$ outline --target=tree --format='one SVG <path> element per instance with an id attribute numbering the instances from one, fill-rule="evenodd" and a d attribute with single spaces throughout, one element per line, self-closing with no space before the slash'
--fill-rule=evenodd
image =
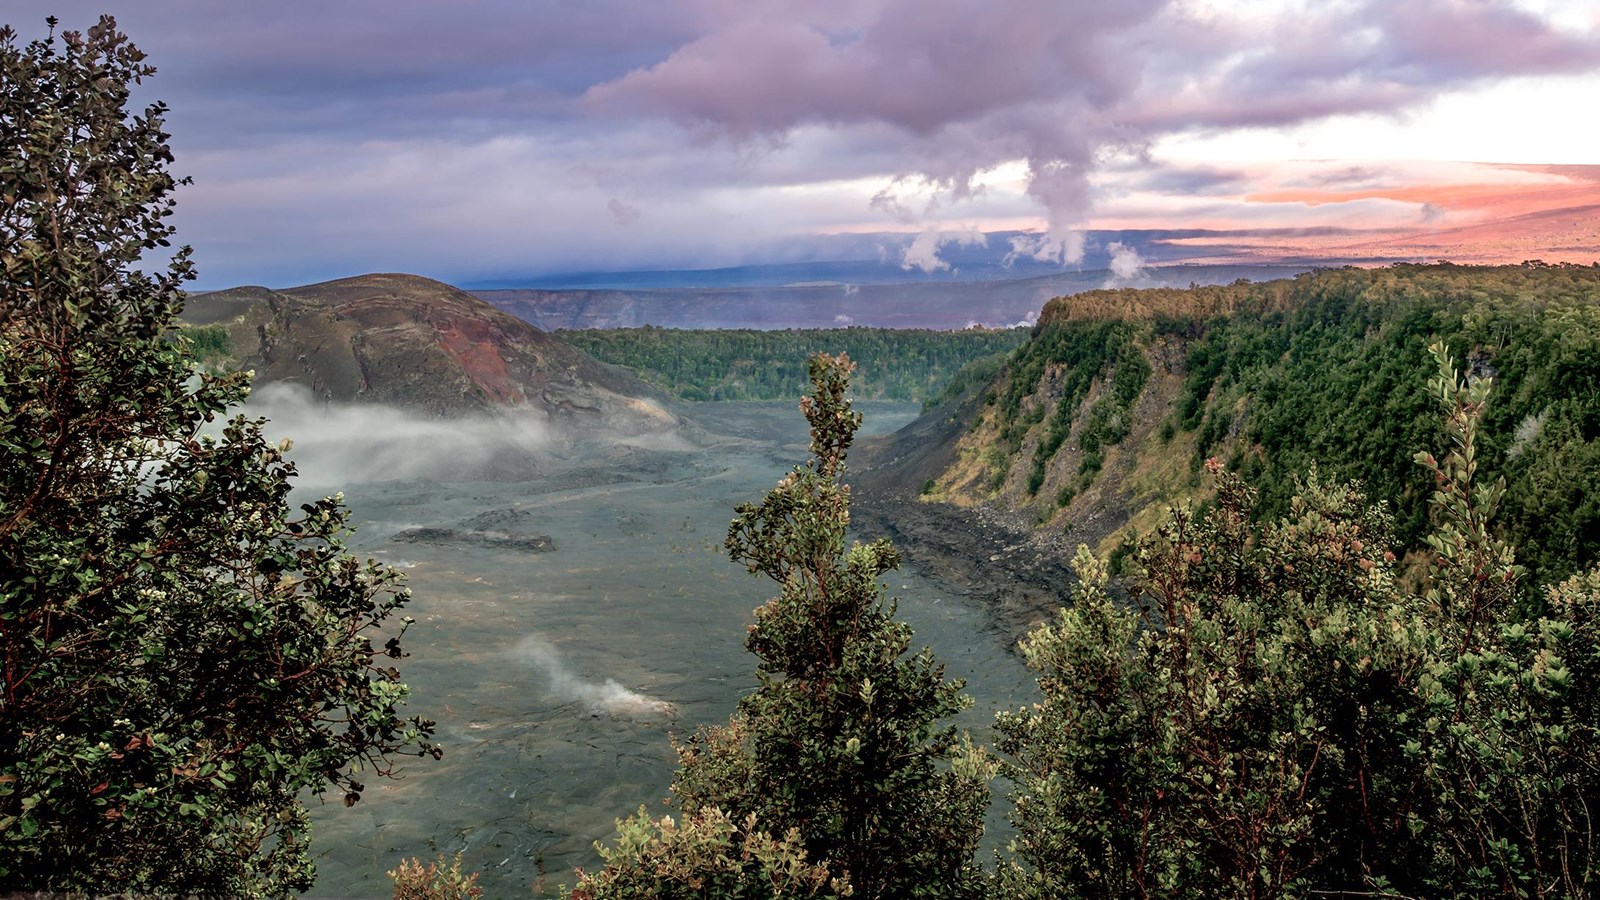
<path id="1" fill-rule="evenodd" d="M 1327 484 L 1313 472 L 1299 483 L 1287 517 L 1263 527 L 1252 526 L 1254 491 L 1212 461 L 1219 488 L 1216 508 L 1203 516 L 1182 508 L 1139 550 L 1133 609 L 1107 595 L 1104 567 L 1084 549 L 1079 554 L 1080 585 L 1072 608 L 1024 641 L 1024 655 L 1039 674 L 1043 703 L 998 717 L 997 728 L 1015 791 L 1013 856 L 997 872 L 1001 892 L 1013 897 L 1300 896 L 1315 892 L 1375 896 L 1586 896 L 1594 890 L 1596 855 L 1592 814 L 1600 801 L 1600 571 L 1553 586 L 1538 609 L 1521 609 L 1514 553 L 1488 526 L 1505 490 L 1504 482 L 1480 482 L 1478 432 L 1489 394 L 1489 380 L 1463 380 L 1440 345 L 1434 347 L 1439 371 L 1428 390 L 1444 406 L 1449 447 L 1442 460 L 1424 452 L 1416 457 L 1435 482 L 1428 566 L 1420 589 L 1408 589 L 1389 546 L 1391 516 L 1350 485 Z"/>
<path id="2" fill-rule="evenodd" d="M 397 714 L 408 692 L 387 660 L 403 657 L 398 630 L 379 632 L 407 597 L 394 571 L 345 553 L 346 510 L 337 496 L 290 509 L 291 464 L 262 435 L 262 421 L 221 415 L 247 395 L 247 376 L 201 374 L 174 326 L 193 267 L 186 247 L 148 273 L 136 265 L 169 245 L 173 187 L 161 103 L 130 112 L 129 89 L 155 71 L 107 16 L 86 32 L 55 34 L 20 46 L 12 28 L 0 29 L 0 655 L 0 889 L 282 895 L 312 884 L 304 793 L 338 789 L 348 805 L 360 798 L 363 767 L 387 773 L 394 752 L 433 753 L 431 722 Z"/>
<path id="3" fill-rule="evenodd" d="M 1259 532 L 1249 525 L 1253 495 L 1241 481 L 1213 467 L 1220 481 L 1216 510 L 1202 517 L 1181 509 L 1137 552 L 1142 575 L 1133 586 L 1137 609 L 1107 594 L 1105 567 L 1080 549 L 1074 606 L 1024 640 L 1024 656 L 1039 673 L 1044 702 L 996 720 L 1014 784 L 1015 857 L 998 872 L 1006 895 L 1020 897 L 1295 896 L 1307 888 L 1364 889 L 1363 865 L 1380 863 L 1401 823 L 1392 807 L 1350 808 L 1354 787 L 1399 756 L 1397 722 L 1409 707 L 1391 696 L 1392 672 L 1418 657 L 1405 616 L 1398 614 L 1386 554 L 1387 517 L 1351 489 L 1307 478 L 1292 516 Z"/>
<path id="4" fill-rule="evenodd" d="M 888 540 L 846 545 L 850 489 L 841 482 L 845 457 L 862 419 L 845 398 L 852 366 L 848 358 L 817 355 L 809 362 L 813 391 L 800 405 L 811 426 L 811 459 L 785 476 L 760 504 L 740 505 L 725 544 L 734 560 L 780 584 L 780 593 L 755 611 L 746 646 L 759 658 L 759 689 L 743 699 L 728 726 L 704 728 L 678 749 L 681 765 L 672 789 L 686 821 L 681 829 L 642 817 L 619 825 L 627 852 L 608 852 L 606 870 L 581 882 L 574 897 L 681 897 L 686 882 L 703 877 L 704 867 L 671 852 L 673 845 L 695 849 L 702 859 L 745 859 L 732 881 L 747 897 L 770 896 L 768 871 L 780 860 L 784 871 L 809 873 L 808 889 L 875 898 L 976 896 L 981 878 L 972 861 L 982 830 L 992 766 L 940 722 L 971 703 L 927 651 L 908 657 L 911 629 L 896 619 L 878 578 L 900 562 Z M 630 881 L 622 891 L 621 873 L 670 871 L 685 873 L 664 881 Z"/>
<path id="5" fill-rule="evenodd" d="M 1419 611 L 1430 624 L 1428 652 L 1415 690 L 1421 707 L 1405 750 L 1422 777 L 1410 829 L 1422 852 L 1421 887 L 1434 894 L 1570 897 L 1591 896 L 1600 880 L 1600 850 L 1594 837 L 1600 808 L 1600 569 L 1549 586 L 1531 609 L 1520 604 L 1520 582 L 1525 574 L 1510 543 L 1493 533 L 1489 525 L 1507 492 L 1505 479 L 1481 479 L 1479 428 L 1490 398 L 1491 379 L 1463 379 L 1439 346 L 1432 347 L 1439 370 L 1428 386 L 1445 409 L 1448 449 L 1441 460 L 1422 452 L 1415 459 L 1433 478 L 1436 488 L 1430 501 L 1438 526 L 1426 540 L 1433 556 L 1429 582 L 1419 598 Z"/>

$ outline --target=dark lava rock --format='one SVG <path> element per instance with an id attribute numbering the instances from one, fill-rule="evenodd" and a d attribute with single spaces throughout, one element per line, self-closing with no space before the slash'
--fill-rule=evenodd
<path id="1" fill-rule="evenodd" d="M 547 552 L 556 549 L 551 536 L 493 530 L 443 528 L 426 526 L 407 529 L 394 535 L 390 540 L 401 543 L 418 543 L 444 545 L 468 545 L 526 552 Z"/>
<path id="2" fill-rule="evenodd" d="M 988 611 L 992 623 L 1013 643 L 1041 624 L 1052 620 L 1069 600 L 1076 578 L 1069 565 L 1070 554 L 1056 542 L 1047 541 L 992 510 L 920 502 L 914 498 L 863 490 L 852 495 L 852 524 L 865 538 L 889 537 L 910 562 L 950 593 L 961 593 Z"/>
<path id="3" fill-rule="evenodd" d="M 533 515 L 529 511 L 512 508 L 501 508 L 483 512 L 459 523 L 462 528 L 477 531 L 510 532 L 525 532 L 532 523 Z"/>

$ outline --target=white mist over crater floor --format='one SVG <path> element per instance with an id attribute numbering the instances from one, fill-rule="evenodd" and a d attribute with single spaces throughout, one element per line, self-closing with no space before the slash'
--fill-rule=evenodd
<path id="1" fill-rule="evenodd" d="M 583 460 L 568 460 L 544 473 L 504 480 L 372 480 L 341 485 L 352 508 L 354 553 L 406 565 L 413 618 L 400 668 L 413 693 L 406 712 L 438 720 L 444 760 L 405 760 L 400 781 L 368 777 L 366 797 L 351 810 L 334 801 L 314 809 L 320 875 L 313 896 L 376 896 L 391 890 L 384 873 L 404 857 L 462 853 L 466 867 L 482 871 L 487 896 L 554 895 L 576 866 L 598 865 L 592 842 L 611 838 L 615 820 L 645 806 L 659 810 L 677 763 L 669 736 L 685 738 L 702 724 L 722 724 L 756 684 L 755 659 L 743 648 L 751 612 L 777 589 L 728 560 L 722 545 L 735 505 L 759 500 L 804 453 L 805 424 L 791 403 L 704 405 L 702 422 L 711 433 L 739 435 L 692 451 L 594 444 Z M 928 644 L 978 701 L 959 721 L 984 740 L 995 711 L 1033 700 L 1031 678 L 984 613 L 908 569 L 888 578 L 902 616 L 915 628 L 914 647 Z M 432 423 L 380 418 L 318 431 L 301 469 L 319 475 L 384 471 L 340 455 L 369 453 L 372 432 L 434 434 Z M 458 528 L 489 520 L 550 537 L 554 550 L 526 553 L 490 543 L 399 543 L 394 536 L 412 528 Z M 910 405 L 863 404 L 867 432 L 891 430 L 916 414 Z M 450 452 L 431 454 L 448 471 Z M 360 437 L 341 449 L 339 434 Z M 476 452 L 458 442 L 453 453 Z"/>
<path id="2" fill-rule="evenodd" d="M 468 480 L 516 481 L 545 476 L 577 464 L 591 464 L 635 452 L 690 450 L 691 444 L 673 429 L 652 433 L 611 433 L 591 423 L 554 422 L 541 410 L 520 407 L 476 412 L 445 418 L 383 404 L 320 401 L 306 386 L 281 382 L 257 386 L 240 412 L 247 416 L 268 419 L 264 432 L 274 443 L 286 437 L 293 443 L 287 457 L 297 467 L 296 485 L 301 491 L 331 493 L 355 485 L 389 482 L 452 482 Z M 210 426 L 220 432 L 221 422 Z"/>
<path id="3" fill-rule="evenodd" d="M 266 434 L 273 441 L 288 437 L 294 444 L 288 456 L 298 469 L 297 487 L 341 489 L 350 485 L 376 482 L 416 480 L 439 481 L 481 476 L 489 468 L 519 459 L 528 468 L 555 449 L 557 436 L 549 423 L 527 410 L 444 419 L 380 404 L 341 403 L 317 400 L 305 386 L 284 383 L 256 386 L 241 413 L 267 418 Z"/>

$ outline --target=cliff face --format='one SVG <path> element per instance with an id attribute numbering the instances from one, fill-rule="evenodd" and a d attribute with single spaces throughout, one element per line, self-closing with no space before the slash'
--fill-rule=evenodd
<path id="1" fill-rule="evenodd" d="M 1215 456 L 1259 490 L 1258 515 L 1273 518 L 1286 512 L 1305 473 L 1361 482 L 1368 496 L 1393 511 L 1399 547 L 1415 547 L 1428 528 L 1431 483 L 1412 456 L 1441 450 L 1441 411 L 1425 385 L 1436 369 L 1426 348 L 1443 339 L 1463 370 L 1496 378 L 1479 446 L 1482 479 L 1506 478 L 1508 492 L 1497 519 L 1526 564 L 1547 579 L 1600 562 L 1600 268 L 1572 266 L 1467 267 L 1447 265 L 1319 271 L 1283 281 L 1175 289 L 1100 291 L 1050 301 L 1032 335 L 990 383 L 866 450 L 863 486 L 954 511 L 977 506 L 1054 545 L 1086 543 L 1105 554 L 1156 527 L 1175 503 L 1205 501 L 1213 489 L 1202 462 Z"/>
<path id="2" fill-rule="evenodd" d="M 530 408 L 554 420 L 630 433 L 666 430 L 677 425 L 661 394 L 625 371 L 601 363 L 523 321 L 450 286 L 414 275 L 373 274 L 280 291 L 253 286 L 193 296 L 182 318 L 193 325 L 220 324 L 228 330 L 231 364 L 256 371 L 257 382 L 301 383 L 323 400 L 387 403 L 446 417 L 494 407 Z"/>
<path id="3" fill-rule="evenodd" d="M 1194 434 L 1163 434 L 1162 424 L 1172 413 L 1185 378 L 1183 343 L 1166 336 L 1151 338 L 1132 329 L 1116 356 L 1063 354 L 1050 338 L 1090 345 L 1103 341 L 1103 334 L 1044 326 L 1018 351 L 995 381 L 941 408 L 933 409 L 901 431 L 864 448 L 862 483 L 870 493 L 913 497 L 960 517 L 981 513 L 975 521 L 1009 524 L 1013 543 L 1031 533 L 1035 546 L 1056 552 L 1064 563 L 1075 545 L 1083 542 L 1106 554 L 1137 530 L 1150 528 L 1171 503 L 1205 497 L 1209 487 L 1192 464 Z M 1122 394 L 1116 390 L 1119 367 L 1124 374 Z"/>

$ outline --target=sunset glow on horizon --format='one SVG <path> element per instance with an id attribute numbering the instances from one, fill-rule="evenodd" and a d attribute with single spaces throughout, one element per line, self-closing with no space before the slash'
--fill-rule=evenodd
<path id="1" fill-rule="evenodd" d="M 1449 251 L 1464 259 L 1595 259 L 1596 138 L 1586 111 L 1600 91 L 1600 8 L 1585 0 L 1135 0 L 1110 6 L 1094 0 L 850 0 L 804 5 L 765 0 L 598 0 L 583 4 L 491 0 L 466 6 L 358 0 L 330 7 L 298 0 L 267 6 L 68 0 L 50 7 L 72 29 L 108 9 L 159 70 L 139 96 L 168 100 L 176 173 L 195 178 L 179 195 L 180 239 L 194 244 L 204 286 L 301 283 L 365 271 L 406 269 L 456 282 L 588 270 L 713 267 L 807 258 L 812 235 L 894 233 L 917 235 L 927 254 L 975 232 L 1030 231 L 1017 253 L 1069 268 L 1079 264 L 1083 229 L 1223 230 L 1262 235 L 1260 257 L 1327 253 L 1400 258 Z M 25 38 L 43 33 L 44 7 L 9 19 Z"/>

